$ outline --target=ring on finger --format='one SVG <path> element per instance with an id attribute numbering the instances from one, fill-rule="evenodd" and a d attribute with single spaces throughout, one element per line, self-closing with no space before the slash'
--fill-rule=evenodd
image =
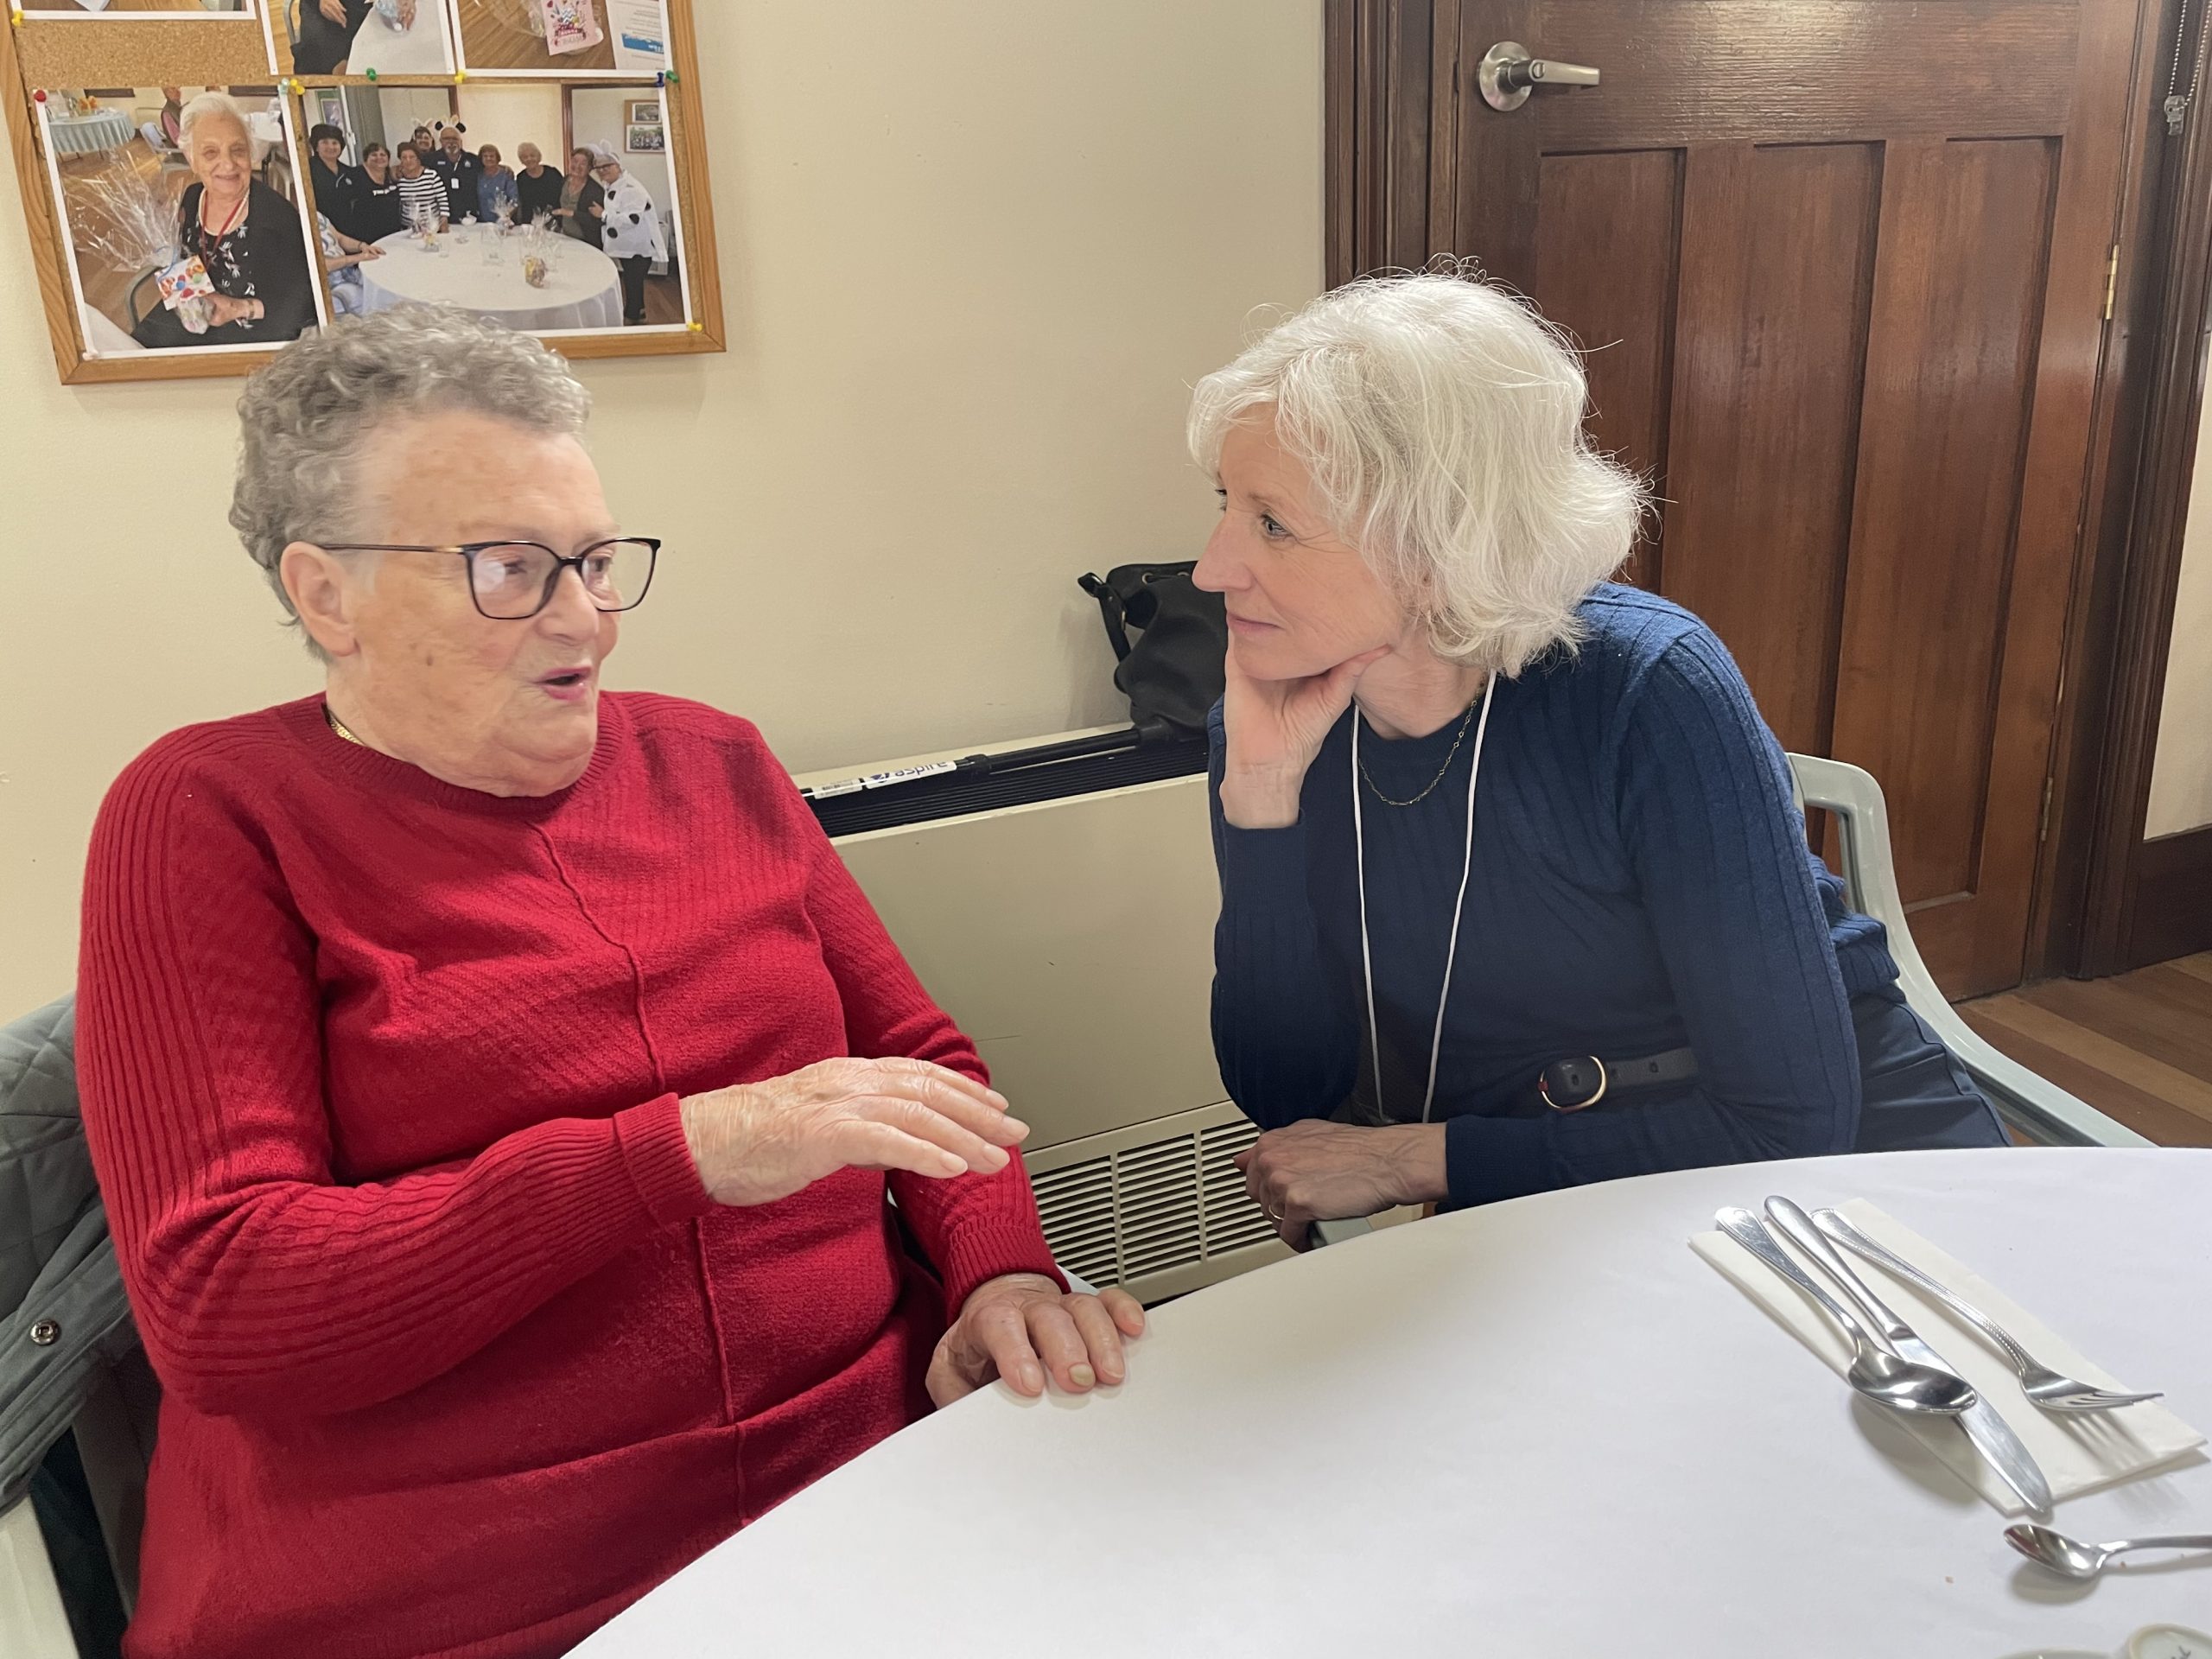
<path id="1" fill-rule="evenodd" d="M 1287 1211 L 1282 1208 L 1270 1204 L 1263 1206 L 1264 1212 L 1270 1220 L 1279 1223 L 1287 1220 Z"/>

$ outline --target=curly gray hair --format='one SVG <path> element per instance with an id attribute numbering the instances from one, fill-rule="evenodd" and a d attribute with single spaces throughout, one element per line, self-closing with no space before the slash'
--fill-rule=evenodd
<path id="1" fill-rule="evenodd" d="M 1640 480 L 1595 450 L 1582 426 L 1587 389 L 1579 355 L 1567 338 L 1513 296 L 1464 275 L 1435 273 L 1363 278 L 1325 295 L 1265 334 L 1230 364 L 1197 384 L 1187 430 L 1197 462 L 1215 473 L 1226 431 L 1243 420 L 1272 418 L 1279 442 L 1306 467 L 1332 524 L 1401 599 L 1419 610 L 1440 656 L 1511 677 L 1553 647 L 1573 647 L 1583 632 L 1575 609 L 1630 554 L 1649 499 Z"/>
<path id="2" fill-rule="evenodd" d="M 358 523 L 364 439 L 400 419 L 458 411 L 484 415 L 537 432 L 580 435 L 589 415 L 590 397 L 562 358 L 536 340 L 456 309 L 409 305 L 372 315 L 340 318 L 328 330 L 300 337 L 247 380 L 238 404 L 242 432 L 230 520 L 296 627 L 299 620 L 283 584 L 279 563 L 288 544 L 372 538 L 372 528 Z M 309 638 L 310 652 L 324 655 Z"/>
<path id="3" fill-rule="evenodd" d="M 223 120 L 235 125 L 242 134 L 250 132 L 245 109 L 226 92 L 210 90 L 195 96 L 182 106 L 178 118 L 178 147 L 189 156 L 195 130 L 210 118 Z"/>

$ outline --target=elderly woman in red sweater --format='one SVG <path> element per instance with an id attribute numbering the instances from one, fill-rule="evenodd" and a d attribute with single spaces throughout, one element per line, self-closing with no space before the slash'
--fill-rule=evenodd
<path id="1" fill-rule="evenodd" d="M 1119 1382 L 1142 1313 L 1126 1294 L 1069 1295 L 1046 1247 L 1015 1146 L 1027 1132 L 989 1088 L 975 1050 L 918 983 L 753 727 L 696 702 L 600 688 L 620 613 L 646 596 L 659 547 L 619 527 L 579 439 L 588 399 L 561 360 L 532 340 L 455 313 L 405 310 L 341 322 L 293 346 L 247 384 L 232 522 L 327 670 L 327 694 L 168 735 L 126 769 L 100 812 L 87 868 L 79 1035 L 85 1114 L 140 1333 L 166 1389 L 149 1493 L 132 1656 L 552 1656 L 711 1545 L 917 1415 L 998 1376 L 1022 1394 Z"/>

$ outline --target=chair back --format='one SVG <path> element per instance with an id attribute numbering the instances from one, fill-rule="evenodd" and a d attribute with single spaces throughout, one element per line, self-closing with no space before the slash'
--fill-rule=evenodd
<path id="1" fill-rule="evenodd" d="M 1843 880 L 1853 907 L 1884 925 L 1905 1000 L 1974 1077 L 2009 1127 L 2031 1143 L 2050 1145 L 2148 1147 L 2153 1143 L 1994 1048 L 1961 1019 L 1938 988 L 1911 938 L 1904 903 L 1898 889 L 1883 791 L 1873 776 L 1860 767 L 1827 759 L 1792 753 L 1787 756 L 1802 806 L 1827 811 L 1837 823 L 1840 867 L 1834 873 Z"/>

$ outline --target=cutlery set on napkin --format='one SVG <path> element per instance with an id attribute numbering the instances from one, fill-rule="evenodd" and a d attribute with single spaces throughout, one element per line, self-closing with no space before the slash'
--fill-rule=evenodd
<path id="1" fill-rule="evenodd" d="M 1809 1215 L 1784 1197 L 1769 1198 L 1765 1221 L 1745 1209 L 1723 1209 L 1715 1217 L 1718 1231 L 1693 1236 L 1690 1246 L 1860 1393 L 1888 1410 L 1971 1488 L 2005 1515 L 2045 1516 L 2054 1503 L 2182 1461 L 2206 1440 L 2157 1402 L 2160 1394 L 2128 1389 L 1968 1269 L 1863 1199 Z M 2017 1525 L 2005 1535 L 2016 1548 L 2056 1572 L 2090 1578 L 2121 1548 L 2212 1548 L 2212 1536 L 2122 1541 L 2116 1546 L 2081 1545 L 2044 1526 Z"/>

